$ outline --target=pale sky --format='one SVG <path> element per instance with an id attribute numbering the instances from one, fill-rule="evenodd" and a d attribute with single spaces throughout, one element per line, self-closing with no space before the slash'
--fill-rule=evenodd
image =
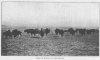
<path id="1" fill-rule="evenodd" d="M 99 25 L 99 4 L 97 3 L 44 3 L 28 2 L 2 2 L 2 24 L 6 25 L 15 26 L 54 26 L 52 27 L 57 26 L 66 26 L 81 27 L 98 27 Z"/>

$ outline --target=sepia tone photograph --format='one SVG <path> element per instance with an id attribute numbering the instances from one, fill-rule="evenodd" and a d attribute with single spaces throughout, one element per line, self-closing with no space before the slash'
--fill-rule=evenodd
<path id="1" fill-rule="evenodd" d="M 31 2 L 26 1 L 28 2 L 1 2 L 1 56 L 99 56 L 99 23 L 100 3 L 76 3 L 58 2 L 37 2 L 29 1 Z"/>

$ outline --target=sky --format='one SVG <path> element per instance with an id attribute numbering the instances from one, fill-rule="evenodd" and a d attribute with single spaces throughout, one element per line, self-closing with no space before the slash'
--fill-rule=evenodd
<path id="1" fill-rule="evenodd" d="M 16 26 L 42 26 L 61 27 L 65 26 L 66 27 L 72 26 L 73 27 L 98 27 L 99 25 L 99 4 L 97 3 L 48 3 L 44 2 L 46 3 L 41 2 L 43 3 L 39 2 L 2 2 L 2 23 L 3 25 Z"/>

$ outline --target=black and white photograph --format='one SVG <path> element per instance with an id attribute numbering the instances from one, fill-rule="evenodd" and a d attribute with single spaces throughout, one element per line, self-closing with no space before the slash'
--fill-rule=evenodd
<path id="1" fill-rule="evenodd" d="M 81 3 L 61 2 L 44 2 L 26 1 L 9 2 L 5 1 L 7 2 L 1 2 L 1 56 L 99 56 L 99 21 L 100 15 L 99 17 L 100 11 L 100 3 L 85 3 L 79 2 Z"/>

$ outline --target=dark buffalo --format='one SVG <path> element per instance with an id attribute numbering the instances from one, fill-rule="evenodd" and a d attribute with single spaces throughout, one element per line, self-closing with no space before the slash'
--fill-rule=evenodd
<path id="1" fill-rule="evenodd" d="M 61 29 L 57 29 L 56 27 L 55 31 L 56 35 L 58 35 L 60 30 Z"/>
<path id="2" fill-rule="evenodd" d="M 46 37 L 49 32 L 50 34 L 50 29 L 48 28 L 46 28 L 45 31 Z"/>
<path id="3" fill-rule="evenodd" d="M 36 34 L 40 34 L 41 37 L 43 37 L 45 33 L 47 35 L 50 31 L 51 30 L 47 28 L 45 29 L 41 28 L 41 30 L 37 29 L 27 29 L 23 31 L 26 32 L 29 34 L 29 32 L 32 36 L 33 33 L 35 37 Z"/>
<path id="4" fill-rule="evenodd" d="M 32 34 L 30 35 L 34 34 L 34 37 L 37 33 L 38 35 L 40 31 L 39 29 L 27 29 L 23 31 L 28 33 L 26 34 Z"/>
<path id="5" fill-rule="evenodd" d="M 79 29 L 76 29 L 75 32 L 78 33 Z"/>
<path id="6" fill-rule="evenodd" d="M 64 30 L 64 32 L 68 32 L 68 30 Z"/>
<path id="7" fill-rule="evenodd" d="M 94 30 L 96 31 L 94 32 L 99 33 L 99 30 L 97 29 Z"/>
<path id="8" fill-rule="evenodd" d="M 91 30 L 86 30 L 87 35 L 88 34 L 91 34 Z"/>
<path id="9" fill-rule="evenodd" d="M 8 38 L 6 37 L 11 37 L 11 31 L 9 30 L 4 32 L 3 33 L 3 37 Z"/>
<path id="10" fill-rule="evenodd" d="M 75 35 L 75 30 L 73 28 L 69 28 L 68 31 L 71 35 L 72 33 L 72 36 Z"/>
<path id="11" fill-rule="evenodd" d="M 86 29 L 78 29 L 78 30 L 81 35 L 85 35 Z"/>
<path id="12" fill-rule="evenodd" d="M 55 32 L 57 36 L 58 34 L 62 36 L 63 38 L 63 35 L 65 31 L 66 30 L 58 29 L 56 27 Z"/>
<path id="13" fill-rule="evenodd" d="M 26 34 L 31 34 L 32 36 L 32 31 L 34 31 L 34 29 L 25 29 L 24 32 L 28 33 Z"/>
<path id="14" fill-rule="evenodd" d="M 20 36 L 22 32 L 16 29 L 15 28 L 12 32 L 12 36 L 17 37 L 19 34 Z"/>
<path id="15" fill-rule="evenodd" d="M 94 34 L 96 30 L 97 29 L 91 29 L 91 33 L 93 33 Z"/>
<path id="16" fill-rule="evenodd" d="M 30 33 L 30 29 L 25 29 L 24 32 L 26 32 L 28 35 Z"/>
<path id="17" fill-rule="evenodd" d="M 96 31 L 96 29 L 88 29 L 86 30 L 87 34 L 89 34 L 93 33 L 93 35 Z"/>
<path id="18" fill-rule="evenodd" d="M 40 34 L 40 30 L 38 29 L 34 29 L 34 36 L 36 34 Z"/>
<path id="19" fill-rule="evenodd" d="M 43 37 L 45 32 L 43 28 L 41 28 L 40 32 L 40 36 Z"/>
<path id="20" fill-rule="evenodd" d="M 63 37 L 64 32 L 65 31 L 61 29 L 60 31 L 59 29 L 59 34 Z"/>
<path id="21" fill-rule="evenodd" d="M 28 34 L 32 34 L 30 35 L 34 34 L 35 37 L 35 30 L 33 29 L 27 29 L 23 31 L 27 33 Z"/>

